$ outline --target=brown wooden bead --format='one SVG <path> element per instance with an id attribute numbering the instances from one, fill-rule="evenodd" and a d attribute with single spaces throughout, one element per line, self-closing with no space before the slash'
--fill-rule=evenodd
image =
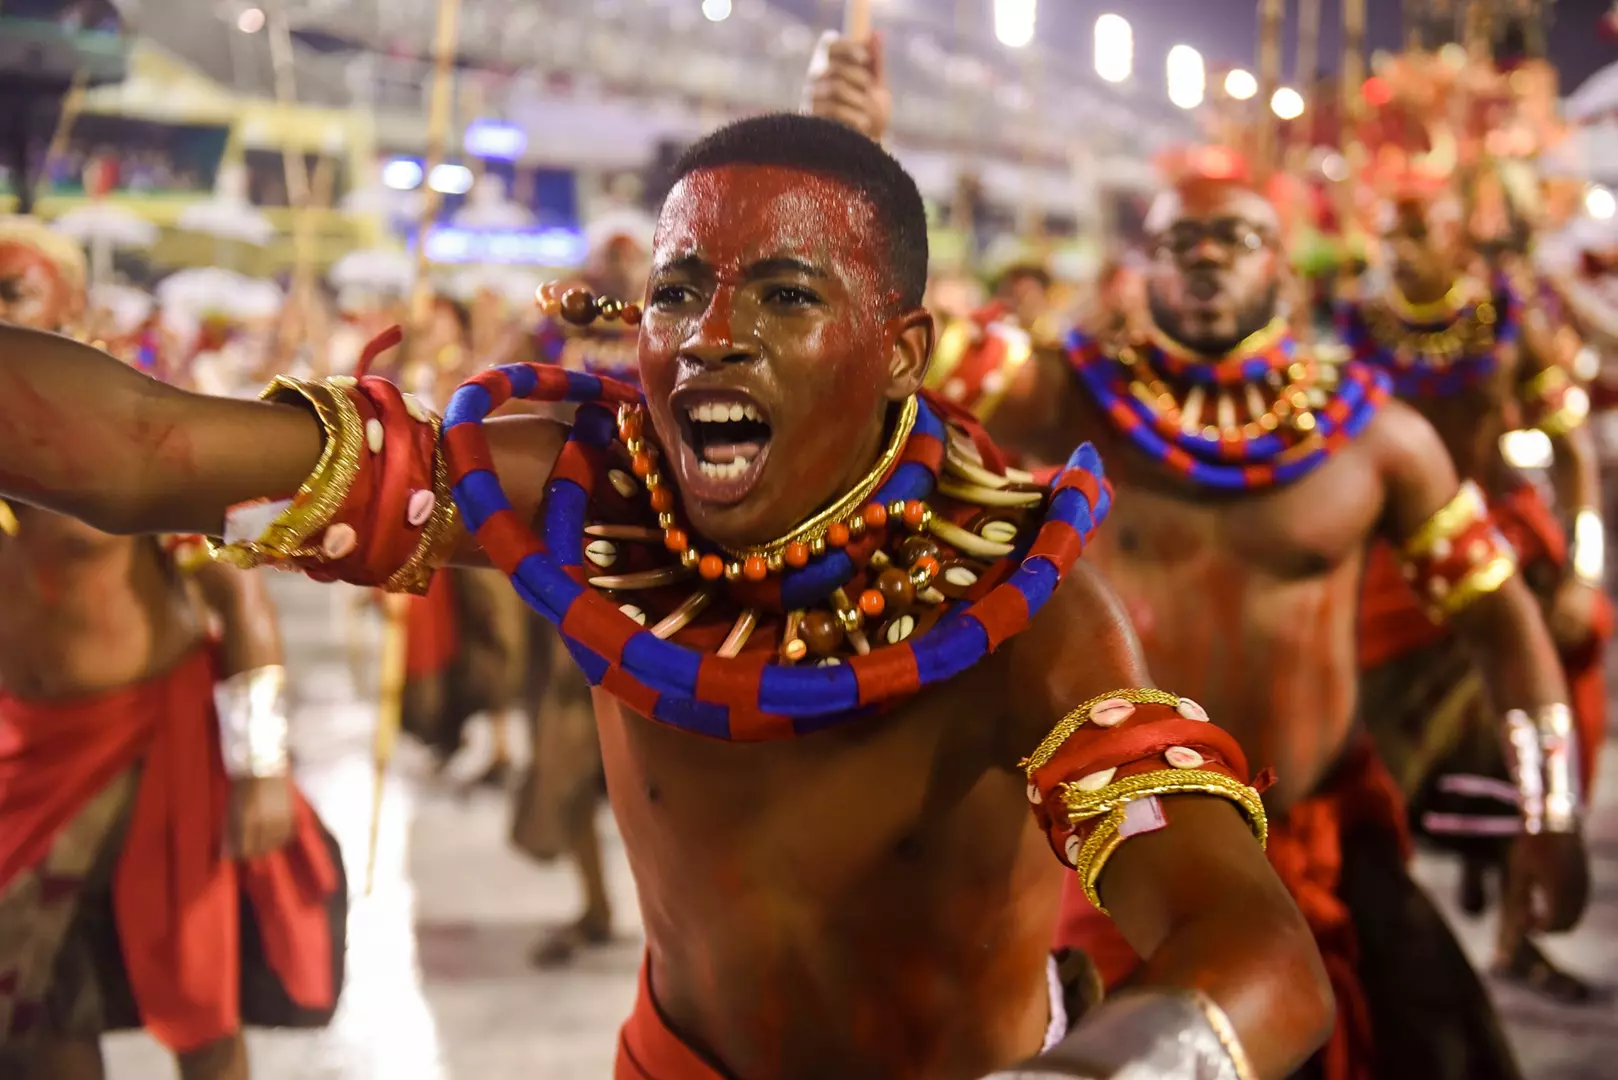
<path id="1" fill-rule="evenodd" d="M 586 326 L 593 322 L 599 312 L 596 298 L 588 290 L 576 288 L 569 290 L 562 295 L 560 302 L 560 311 L 564 320 L 579 326 Z"/>
<path id="2" fill-rule="evenodd" d="M 843 632 L 836 618 L 830 611 L 816 610 L 805 613 L 800 628 L 801 637 L 816 655 L 830 655 L 839 647 L 843 638 Z"/>
<path id="3" fill-rule="evenodd" d="M 939 558 L 940 552 L 937 544 L 928 538 L 920 536 L 910 536 L 902 543 L 899 549 L 899 560 L 900 564 L 907 567 L 911 565 L 919 558 L 926 556 L 935 559 Z"/>
<path id="4" fill-rule="evenodd" d="M 905 571 L 892 567 L 879 573 L 875 581 L 875 588 L 884 598 L 886 612 L 891 616 L 902 614 L 913 604 L 915 597 L 915 589 L 910 577 Z"/>

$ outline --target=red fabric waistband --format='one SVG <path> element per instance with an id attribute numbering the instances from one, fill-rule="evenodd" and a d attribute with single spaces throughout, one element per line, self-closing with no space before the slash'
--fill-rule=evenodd
<path id="1" fill-rule="evenodd" d="M 650 958 L 646 957 L 641 967 L 636 1001 L 631 1015 L 622 1027 L 613 1080 L 730 1080 L 724 1074 L 703 1059 L 671 1030 L 657 1006 L 650 985 Z"/>
<path id="2" fill-rule="evenodd" d="M 142 773 L 112 885 L 114 914 L 130 984 L 145 1024 L 157 1039 L 175 1051 L 192 1050 L 239 1030 L 240 897 L 244 892 L 254 905 L 268 962 L 296 1005 L 325 1009 L 336 999 L 325 902 L 340 882 L 311 807 L 296 795 L 294 837 L 286 847 L 265 857 L 239 862 L 221 858 L 229 783 L 221 761 L 213 696 L 216 669 L 213 649 L 202 645 L 168 671 L 132 686 L 63 702 L 28 702 L 0 696 L 0 887 L 44 859 L 59 832 L 104 785 L 139 763 Z"/>

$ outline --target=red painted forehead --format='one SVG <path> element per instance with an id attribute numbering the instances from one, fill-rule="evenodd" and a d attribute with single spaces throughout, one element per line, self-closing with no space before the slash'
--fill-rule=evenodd
<path id="1" fill-rule="evenodd" d="M 886 266 L 885 236 L 871 203 L 848 184 L 829 176 L 781 166 L 734 164 L 689 173 L 673 189 L 662 207 L 654 249 L 655 267 L 696 255 L 722 279 L 739 276 L 750 266 L 771 259 L 794 258 L 874 287 Z"/>

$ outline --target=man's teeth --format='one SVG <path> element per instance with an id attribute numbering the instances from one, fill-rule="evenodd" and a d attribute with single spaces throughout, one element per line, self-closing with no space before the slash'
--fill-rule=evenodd
<path id="1" fill-rule="evenodd" d="M 727 463 L 717 463 L 704 460 L 699 462 L 699 468 L 705 476 L 720 480 L 735 479 L 744 474 L 754 461 L 752 457 L 739 456 Z"/>
<path id="2" fill-rule="evenodd" d="M 692 421 L 704 423 L 739 422 L 745 419 L 762 423 L 762 418 L 757 408 L 751 404 L 706 402 L 689 408 L 687 413 Z"/>

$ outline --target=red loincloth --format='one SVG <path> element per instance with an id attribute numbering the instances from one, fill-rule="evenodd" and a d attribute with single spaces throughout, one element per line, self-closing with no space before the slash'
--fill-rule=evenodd
<path id="1" fill-rule="evenodd" d="M 407 632 L 406 678 L 412 680 L 442 673 L 453 663 L 459 646 L 458 626 L 451 573 L 440 571 L 433 576 L 426 596 L 410 598 Z"/>
<path id="2" fill-rule="evenodd" d="M 1390 545 L 1378 542 L 1368 554 L 1361 594 L 1358 641 L 1360 669 L 1367 670 L 1443 640 L 1448 631 L 1428 618 L 1416 594 L 1402 575 L 1397 555 Z M 1560 581 L 1569 559 L 1565 534 L 1536 487 L 1525 482 L 1490 500 L 1491 517 L 1518 555 L 1520 566 L 1548 565 Z M 1612 636 L 1615 612 L 1605 593 L 1599 598 L 1591 640 L 1559 651 L 1582 746 L 1599 747 L 1605 740 L 1606 696 L 1603 663 L 1606 642 Z M 1590 792 L 1598 754 L 1582 754 L 1584 790 Z"/>
<path id="3" fill-rule="evenodd" d="M 1336 1024 L 1322 1054 L 1324 1080 L 1376 1080 L 1370 1016 L 1359 974 L 1359 946 L 1351 914 L 1339 895 L 1343 835 L 1367 827 L 1384 832 L 1406 860 L 1410 853 L 1404 806 L 1394 782 L 1366 740 L 1352 746 L 1322 789 L 1294 806 L 1282 820 L 1270 820 L 1267 856 L 1310 926 L 1323 957 L 1337 1004 Z M 1068 875 L 1055 947 L 1081 949 L 1091 956 L 1109 989 L 1128 978 L 1142 963 L 1112 921 L 1089 904 L 1074 875 Z"/>
<path id="4" fill-rule="evenodd" d="M 140 779 L 112 886 L 114 918 L 130 985 L 146 1028 L 167 1047 L 184 1053 L 239 1031 L 241 897 L 250 899 L 262 935 L 265 958 L 294 1004 L 311 1009 L 326 1009 L 334 1003 L 332 936 L 326 902 L 341 882 L 311 807 L 296 794 L 294 838 L 285 848 L 268 856 L 240 862 L 221 858 L 229 783 L 221 763 L 213 691 L 216 674 L 213 650 L 205 645 L 167 671 L 140 684 L 69 702 L 30 702 L 0 695 L 0 887 L 45 859 L 58 833 L 96 792 L 138 763 Z"/>
<path id="5" fill-rule="evenodd" d="M 649 958 L 642 963 L 637 997 L 632 1013 L 621 1029 L 613 1080 L 727 1080 L 724 1074 L 689 1047 L 669 1028 L 654 1000 L 650 987 Z"/>

